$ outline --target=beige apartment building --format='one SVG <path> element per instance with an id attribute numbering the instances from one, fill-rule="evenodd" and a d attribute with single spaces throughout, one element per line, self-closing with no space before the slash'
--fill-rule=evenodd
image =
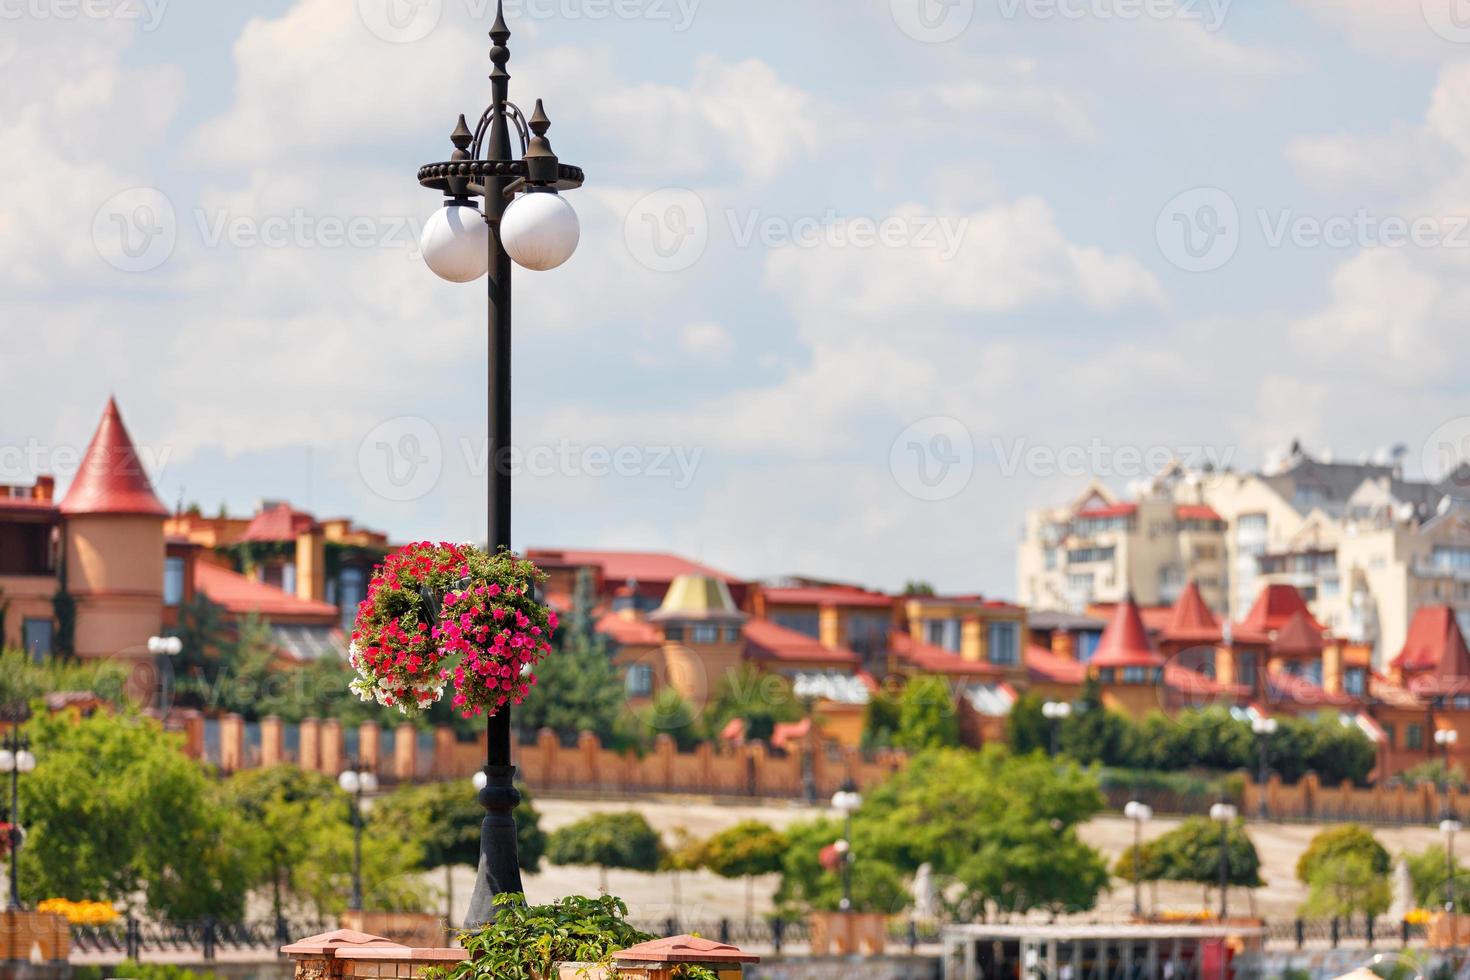
<path id="1" fill-rule="evenodd" d="M 1096 486 L 1066 508 L 1031 512 L 1018 559 L 1021 602 L 1034 608 L 1080 611 L 1090 604 L 1117 602 L 1130 592 L 1142 607 L 1172 603 L 1184 581 L 1195 580 L 1210 609 L 1239 620 L 1266 584 L 1289 584 L 1301 592 L 1316 617 L 1336 636 L 1372 647 L 1379 665 L 1401 647 L 1416 610 L 1436 604 L 1453 608 L 1463 627 L 1470 627 L 1470 502 L 1446 496 L 1434 485 L 1404 479 L 1399 453 L 1380 460 L 1343 463 L 1311 455 L 1297 445 L 1258 472 L 1166 470 L 1125 502 Z M 1182 520 L 1184 513 L 1217 518 L 1217 522 Z"/>

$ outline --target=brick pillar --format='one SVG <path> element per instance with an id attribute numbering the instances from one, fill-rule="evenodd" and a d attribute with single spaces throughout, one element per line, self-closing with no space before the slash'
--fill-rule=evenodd
<path id="1" fill-rule="evenodd" d="M 393 774 L 399 781 L 412 781 L 417 775 L 417 734 L 412 724 L 404 721 L 396 727 L 394 735 L 394 761 Z"/>
<path id="2" fill-rule="evenodd" d="M 233 772 L 243 767 L 245 755 L 245 737 L 243 716 L 233 712 L 220 717 L 221 769 L 226 772 Z"/>
<path id="3" fill-rule="evenodd" d="M 284 745 L 282 721 L 279 717 L 272 715 L 261 719 L 260 725 L 261 741 L 261 766 L 267 768 L 281 764 L 284 760 Z"/>
<path id="4" fill-rule="evenodd" d="M 541 758 L 543 778 L 546 786 L 554 786 L 567 781 L 562 773 L 558 770 L 560 746 L 557 736 L 552 730 L 545 728 L 538 730 L 537 737 L 538 754 Z"/>
<path id="5" fill-rule="evenodd" d="M 321 729 L 320 763 L 321 771 L 334 776 L 344 769 L 343 751 L 343 735 L 340 721 L 332 717 L 324 722 Z"/>
<path id="6" fill-rule="evenodd" d="M 434 731 L 434 754 L 430 766 L 430 773 L 439 778 L 452 778 L 460 775 L 455 771 L 455 762 L 457 739 L 453 730 L 446 726 L 437 726 Z"/>
<path id="7" fill-rule="evenodd" d="M 655 740 L 654 752 L 660 761 L 658 770 L 662 785 L 653 788 L 657 791 L 666 792 L 672 791 L 674 787 L 674 774 L 675 758 L 677 754 L 677 745 L 671 735 L 667 733 L 660 733 Z"/>
<path id="8" fill-rule="evenodd" d="M 305 771 L 315 772 L 320 770 L 321 761 L 320 748 L 320 722 L 314 718 L 308 718 L 302 720 L 299 726 L 299 753 L 298 762 L 301 769 Z"/>
<path id="9" fill-rule="evenodd" d="M 366 771 L 378 773 L 380 765 L 380 742 L 381 734 L 379 725 L 373 721 L 364 721 L 359 728 L 359 751 L 360 763 Z"/>
<path id="10" fill-rule="evenodd" d="M 184 751 L 189 758 L 197 760 L 202 759 L 205 753 L 204 718 L 203 714 L 195 709 L 187 709 L 181 712 L 183 731 L 185 740 Z"/>
<path id="11" fill-rule="evenodd" d="M 579 734 L 578 743 L 578 751 L 581 771 L 579 777 L 588 788 L 594 788 L 600 785 L 599 758 L 601 751 L 601 745 L 596 735 L 589 731 L 584 731 Z"/>

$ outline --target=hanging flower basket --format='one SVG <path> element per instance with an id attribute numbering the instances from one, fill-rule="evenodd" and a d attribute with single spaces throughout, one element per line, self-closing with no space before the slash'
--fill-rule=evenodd
<path id="1" fill-rule="evenodd" d="M 558 622 L 555 613 L 535 600 L 534 587 L 544 577 L 533 563 L 506 551 L 493 556 L 473 546 L 423 542 L 407 546 L 387 557 L 376 569 L 364 601 L 358 607 L 348 659 L 358 676 L 349 686 L 364 700 L 395 708 L 409 716 L 436 703 L 452 684 L 452 707 L 466 718 L 498 712 L 506 703 L 519 704 L 536 680 L 533 669 L 550 649 L 550 640 Z"/>

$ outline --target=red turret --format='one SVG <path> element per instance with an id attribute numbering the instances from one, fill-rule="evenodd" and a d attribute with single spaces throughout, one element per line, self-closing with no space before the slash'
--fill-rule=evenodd
<path id="1" fill-rule="evenodd" d="M 110 398 L 99 425 L 60 508 L 61 513 L 68 516 L 105 514 L 168 517 L 168 511 L 156 496 L 129 434 L 121 418 L 115 399 Z"/>

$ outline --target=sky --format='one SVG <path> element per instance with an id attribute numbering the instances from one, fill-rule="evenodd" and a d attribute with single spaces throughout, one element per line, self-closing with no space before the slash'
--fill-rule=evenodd
<path id="1" fill-rule="evenodd" d="M 1174 457 L 1250 469 L 1291 440 L 1349 459 L 1405 445 L 1410 472 L 1432 471 L 1445 446 L 1470 447 L 1465 311 L 1470 305 L 1470 1 L 1434 0 L 510 0 L 512 99 L 528 109 L 543 97 L 560 159 L 586 169 L 587 186 L 568 195 L 583 229 L 577 255 L 552 273 L 518 272 L 515 287 L 515 545 L 670 549 L 747 577 L 804 574 L 891 588 L 922 578 L 945 590 L 1014 595 L 1016 549 L 1026 509 L 1063 502 L 1096 477 L 1122 491 Z M 114 393 L 165 502 L 249 514 L 261 499 L 287 500 L 322 517 L 349 515 L 398 539 L 482 540 L 485 532 L 485 285 L 440 282 L 418 255 L 418 233 L 440 199 L 415 184 L 419 165 L 446 159 L 456 115 L 484 110 L 493 0 L 0 0 L 0 485 L 54 472 L 64 488 L 110 394 Z"/>

